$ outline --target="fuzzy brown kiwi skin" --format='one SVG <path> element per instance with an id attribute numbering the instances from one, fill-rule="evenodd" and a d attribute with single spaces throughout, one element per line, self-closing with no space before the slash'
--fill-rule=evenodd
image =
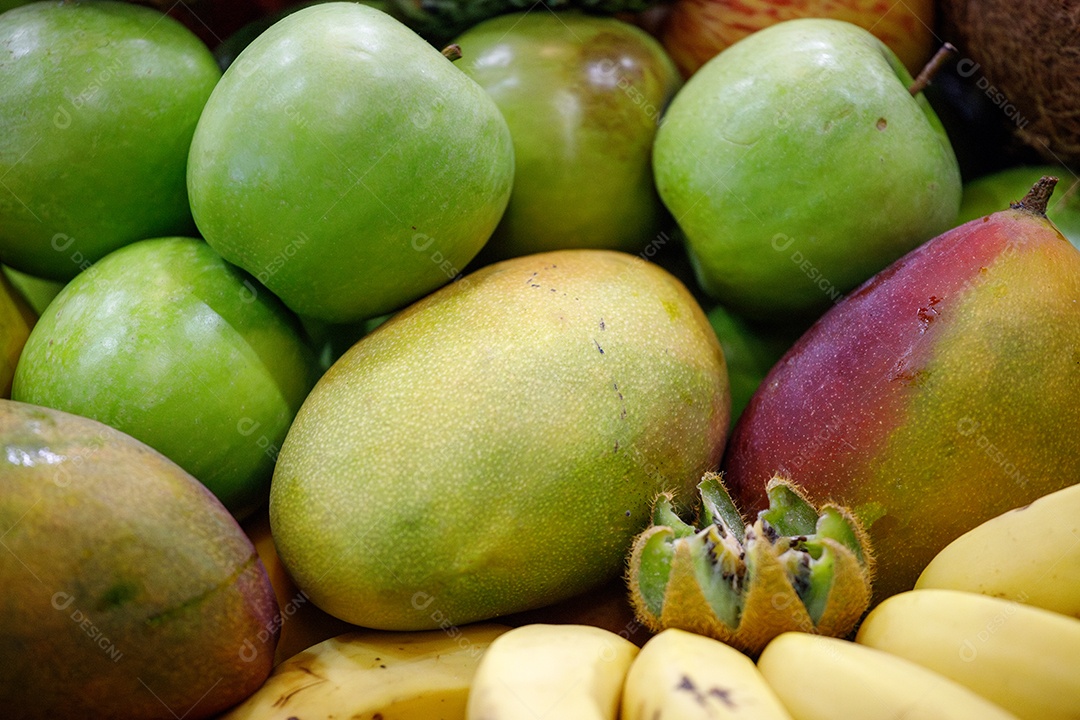
<path id="1" fill-rule="evenodd" d="M 733 550 L 745 564 L 731 599 L 740 607 L 736 624 L 722 618 L 712 606 L 701 583 L 721 582 L 713 575 L 704 580 L 695 569 L 703 549 L 692 529 L 669 511 L 671 495 L 659 495 L 654 510 L 654 525 L 636 537 L 625 577 L 636 616 L 652 633 L 675 627 L 715 638 L 756 657 L 776 635 L 793 630 L 841 637 L 850 633 L 870 605 L 874 558 L 866 532 L 848 509 L 829 503 L 816 510 L 803 489 L 784 478 L 775 477 L 767 483 L 770 510 L 761 512 Z M 832 556 L 833 566 L 821 616 L 813 616 L 779 553 L 808 541 Z M 707 474 L 699 486 L 704 502 L 711 486 L 728 505 L 731 501 L 719 475 Z M 648 546 L 662 540 L 667 536 L 670 556 L 647 552 Z M 716 520 L 720 535 L 712 535 L 715 541 L 733 534 L 726 520 Z M 698 525 L 707 525 L 709 514 L 703 510 Z M 658 588 L 662 585 L 662 598 L 657 602 Z"/>
<path id="2" fill-rule="evenodd" d="M 277 636 L 277 604 L 261 561 L 234 519 L 202 485 L 164 457 L 127 436 L 91 420 L 7 400 L 0 401 L 0 519 L 6 550 L 0 558 L 0 584 L 9 589 L 0 596 L 0 704 L 9 718 L 127 718 L 208 717 L 238 702 L 256 689 L 270 672 Z"/>

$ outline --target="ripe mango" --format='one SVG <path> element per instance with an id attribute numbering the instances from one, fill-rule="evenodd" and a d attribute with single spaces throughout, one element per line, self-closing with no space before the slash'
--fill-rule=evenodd
<path id="1" fill-rule="evenodd" d="M 242 527 L 252 542 L 266 570 L 274 592 L 280 612 L 278 617 L 279 635 L 274 657 L 275 666 L 312 646 L 331 638 L 356 630 L 353 626 L 325 613 L 312 603 L 306 595 L 296 587 L 277 555 L 266 510 L 262 508 L 252 516 L 244 520 Z"/>
<path id="2" fill-rule="evenodd" d="M 303 404 L 283 444 L 271 487 L 270 520 L 280 557 L 301 590 L 326 611 L 358 626 L 402 630 L 465 623 L 546 605 L 601 585 L 621 574 L 633 536 L 647 525 L 656 493 L 670 490 L 687 503 L 703 473 L 718 462 L 727 432 L 730 398 L 722 351 L 704 313 L 682 284 L 661 268 L 630 255 L 600 250 L 566 250 L 517 258 L 483 268 L 402 311 L 359 342 L 330 368 Z"/>
<path id="3" fill-rule="evenodd" d="M 956 227 L 916 249 L 868 281 L 822 317 L 769 373 L 736 425 L 725 459 L 726 479 L 737 502 L 755 511 L 765 508 L 764 480 L 776 472 L 794 479 L 813 498 L 851 507 L 869 532 L 877 561 L 875 594 L 879 599 L 912 587 L 925 564 L 948 543 L 985 520 L 1080 480 L 1080 456 L 1075 441 L 1080 432 L 1080 254 L 1044 216 L 1053 178 L 1044 178 L 1020 204 Z"/>
<path id="4" fill-rule="evenodd" d="M 0 708 L 5 719 L 81 718 L 137 720 L 208 717 L 240 701 L 255 690 L 270 673 L 277 636 L 277 605 L 267 575 L 252 545 L 230 514 L 203 485 L 151 448 L 96 421 L 19 402 L 0 399 L 0 627 Z"/>

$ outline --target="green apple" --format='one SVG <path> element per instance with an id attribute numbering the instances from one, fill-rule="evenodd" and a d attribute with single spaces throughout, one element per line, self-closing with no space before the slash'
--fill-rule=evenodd
<path id="1" fill-rule="evenodd" d="M 0 113 L 0 261 L 33 275 L 64 281 L 114 249 L 142 238 L 193 231 L 185 184 L 185 166 L 190 141 L 203 105 L 221 74 L 204 43 L 182 25 L 156 11 L 123 2 L 79 2 L 39 2 L 11 10 L 0 16 L 0 65 L 3 69 Z"/>
<path id="2" fill-rule="evenodd" d="M 1080 248 L 1080 198 L 1077 194 L 1080 190 L 1080 182 L 1067 168 L 1051 166 L 1032 166 L 1012 168 L 981 177 L 964 185 L 961 205 L 956 225 L 1006 209 L 1013 203 L 1022 199 L 1036 182 L 1043 176 L 1059 177 L 1061 181 L 1050 200 L 1047 210 L 1047 216 L 1073 245 Z"/>
<path id="3" fill-rule="evenodd" d="M 243 50 L 216 87 L 198 123 L 189 157 L 188 184 L 194 218 L 206 241 L 225 258 L 252 273 L 297 313 L 336 324 L 365 319 L 399 308 L 455 278 L 489 238 L 504 211 L 513 181 L 513 150 L 509 131 L 496 105 L 479 86 L 421 38 L 389 15 L 362 4 L 335 2 L 307 7 L 279 21 Z"/>
<path id="4" fill-rule="evenodd" d="M 597 17 L 571 11 L 518 13 L 487 20 L 457 38 L 462 54 L 459 66 L 491 95 L 507 120 L 513 140 L 516 166 L 513 190 L 507 210 L 484 252 L 486 257 L 503 258 L 565 248 L 599 248 L 638 252 L 660 233 L 666 214 L 652 180 L 651 151 L 661 113 L 681 84 L 679 74 L 659 43 L 639 28 L 609 17 Z"/>
<path id="5" fill-rule="evenodd" d="M 923 97 L 910 95 L 911 77 L 891 50 L 864 29 L 841 21 L 804 18 L 774 25 L 735 43 L 700 69 L 673 100 L 655 140 L 654 159 L 658 191 L 684 231 L 697 275 L 704 289 L 731 309 L 752 318 L 775 319 L 814 315 L 897 258 L 953 224 L 960 203 L 961 181 L 956 160 L 942 126 Z"/>
<path id="6" fill-rule="evenodd" d="M 227 37 L 214 48 L 213 53 L 223 72 L 247 46 L 270 27 L 285 17 L 311 5 L 319 4 L 328 0 L 313 0 L 288 6 L 277 12 L 260 17 L 247 23 Z M 386 12 L 388 3 L 384 0 L 357 0 L 364 4 Z"/>
<path id="7" fill-rule="evenodd" d="M 276 298 L 241 271 L 227 264 L 203 241 L 184 238 L 165 238 L 136 242 L 109 255 L 70 282 L 47 309 L 32 332 L 16 369 L 12 398 L 95 419 L 131 435 L 164 454 L 202 482 L 238 517 L 265 501 L 277 451 L 294 416 L 316 378 L 315 358 L 300 336 L 298 322 Z"/>

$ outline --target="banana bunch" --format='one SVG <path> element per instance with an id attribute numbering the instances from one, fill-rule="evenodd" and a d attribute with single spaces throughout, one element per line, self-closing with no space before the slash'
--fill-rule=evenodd
<path id="1" fill-rule="evenodd" d="M 729 645 L 714 639 L 673 628 L 662 631 L 648 641 L 630 667 L 622 695 L 621 720 L 732 720 L 740 718 L 759 720 L 791 720 L 792 716 L 784 707 L 750 658 Z"/>
<path id="2" fill-rule="evenodd" d="M 471 720 L 614 720 L 618 717 L 620 698 L 626 676 L 639 648 L 616 633 L 589 625 L 561 625 L 531 624 L 510 630 L 493 642 L 480 663 L 468 701 L 466 717 Z"/>
<path id="3" fill-rule="evenodd" d="M 758 658 L 758 669 L 795 720 L 823 720 L 827 718 L 1019 718 L 1080 719 L 1080 484 L 1059 491 L 981 524 L 944 548 L 924 570 L 914 590 L 891 597 L 872 610 L 862 622 L 854 642 L 804 633 L 784 633 L 771 641 Z"/>
<path id="4" fill-rule="evenodd" d="M 942 589 L 918 589 L 892 596 L 873 609 L 860 626 L 855 642 L 912 661 L 960 684 L 1022 718 L 1049 720 L 1077 720 L 1080 716 L 1080 620 L 1029 605 L 970 592 Z"/>
<path id="5" fill-rule="evenodd" d="M 758 670 L 796 720 L 833 720 L 840 718 L 868 720 L 1015 720 L 1015 716 L 958 683 L 912 662 L 882 651 L 841 639 L 790 631 L 779 636 L 769 643 L 758 659 Z"/>
<path id="6" fill-rule="evenodd" d="M 1027 505 L 991 519 L 963 535 L 944 548 L 926 567 L 916 583 L 916 589 L 937 588 L 969 591 L 1008 599 L 1080 618 L 1080 483 L 1047 495 Z"/>
<path id="7" fill-rule="evenodd" d="M 281 663 L 257 692 L 219 720 L 328 720 L 332 718 L 395 720 L 461 720 L 465 715 L 465 707 L 471 684 L 481 658 L 493 641 L 510 628 L 489 624 L 435 631 L 397 633 L 374 631 L 353 632 L 321 642 Z"/>
<path id="8" fill-rule="evenodd" d="M 650 639 L 641 650 L 615 633 L 591 626 L 534 624 L 510 630 L 493 643 L 480 663 L 468 701 L 467 720 L 721 720 L 743 718 L 761 720 L 792 720 L 748 656 L 717 640 L 677 629 L 666 630 Z"/>

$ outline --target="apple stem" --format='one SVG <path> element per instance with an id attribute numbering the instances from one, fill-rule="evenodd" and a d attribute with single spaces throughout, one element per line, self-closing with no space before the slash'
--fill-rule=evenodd
<path id="1" fill-rule="evenodd" d="M 1059 179 L 1052 176 L 1043 176 L 1036 182 L 1022 200 L 1010 204 L 1010 208 L 1025 211 L 1045 218 L 1049 200 Z"/>
<path id="2" fill-rule="evenodd" d="M 441 54 L 452 62 L 456 61 L 462 57 L 462 52 L 460 47 L 457 43 L 448 45 L 441 50 Z"/>
<path id="3" fill-rule="evenodd" d="M 911 96 L 916 96 L 926 88 L 945 62 L 952 54 L 956 52 L 956 47 L 950 43 L 946 42 L 942 46 L 922 69 L 908 89 Z"/>

